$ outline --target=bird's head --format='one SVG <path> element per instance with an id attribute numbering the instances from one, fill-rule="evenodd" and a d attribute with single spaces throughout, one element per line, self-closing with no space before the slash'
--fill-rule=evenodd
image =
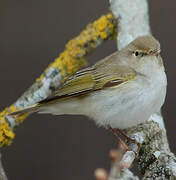
<path id="1" fill-rule="evenodd" d="M 139 72 L 148 71 L 148 69 L 158 68 L 163 67 L 162 58 L 161 60 L 160 51 L 160 44 L 153 36 L 149 35 L 145 36 L 143 36 L 139 37 L 133 41 L 122 50 L 122 52 L 127 58 L 128 64 L 137 71 Z M 145 72 L 144 73 L 145 75 Z"/>

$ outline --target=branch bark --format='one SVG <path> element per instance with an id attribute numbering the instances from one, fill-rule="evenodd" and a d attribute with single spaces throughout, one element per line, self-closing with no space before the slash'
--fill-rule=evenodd
<path id="1" fill-rule="evenodd" d="M 1 157 L 1 153 L 0 156 L 0 180 L 8 180 L 5 172 L 3 167 Z"/>
<path id="2" fill-rule="evenodd" d="M 170 152 L 169 146 L 167 138 L 166 131 L 163 118 L 161 113 L 156 113 L 151 116 L 148 122 L 139 125 L 128 129 L 127 132 L 130 137 L 133 138 L 142 145 L 139 155 L 138 159 L 138 163 L 139 171 L 144 175 L 142 180 L 150 179 L 150 180 L 154 179 L 156 180 L 176 179 L 176 158 L 173 153 Z M 119 19 L 118 24 L 118 35 L 117 41 L 118 49 L 121 49 L 136 38 L 136 37 L 144 35 L 151 34 L 149 22 L 148 4 L 148 0 L 110 0 L 110 5 L 115 17 Z M 111 173 L 115 167 L 114 167 L 118 162 L 118 158 L 113 165 L 110 172 L 110 179 L 123 179 L 123 180 L 131 178 L 132 179 L 136 178 L 133 174 L 128 168 L 124 168 L 119 171 L 117 169 L 114 174 Z M 134 159 L 134 154 L 128 151 L 127 151 L 124 156 L 127 160 Z M 132 164 L 132 160 L 127 163 Z M 124 160 L 122 157 L 122 163 Z"/>
<path id="3" fill-rule="evenodd" d="M 10 145 L 14 137 L 13 129 L 26 118 L 28 114 L 17 118 L 9 117 L 8 113 L 19 109 L 19 108 L 27 106 L 43 99 L 49 95 L 71 75 L 81 67 L 86 65 L 85 57 L 94 49 L 103 42 L 113 37 L 116 32 L 116 22 L 112 14 L 109 13 L 93 23 L 88 25 L 86 29 L 78 36 L 72 40 L 68 42 L 63 53 L 53 62 L 27 91 L 11 106 L 7 108 L 2 112 L 0 114 L 0 146 Z M 160 113 L 157 113 L 152 115 L 149 121 L 127 130 L 129 136 L 135 139 L 142 144 L 142 147 L 138 158 L 139 170 L 144 175 L 143 179 L 176 179 L 176 157 L 170 152 L 165 129 L 163 119 Z M 126 45 L 137 37 L 151 33 L 149 24 L 148 5 L 148 0 L 110 0 L 111 9 L 118 20 L 118 37 L 117 39 L 118 49 L 122 49 Z M 109 179 L 138 179 L 129 169 L 129 167 L 132 163 L 134 159 L 134 155 L 133 151 L 127 151 L 120 162 L 118 161 L 114 162 L 110 172 Z M 3 180 L 7 179 L 3 170 L 0 165 L 0 177 L 4 178 Z M 117 169 L 117 165 L 124 168 Z"/>

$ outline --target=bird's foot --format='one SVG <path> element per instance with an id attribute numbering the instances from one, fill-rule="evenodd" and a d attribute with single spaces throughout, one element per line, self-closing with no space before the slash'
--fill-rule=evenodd
<path id="1" fill-rule="evenodd" d="M 111 128 L 109 128 L 112 133 L 117 140 L 120 144 L 121 148 L 125 154 L 126 151 L 133 151 L 135 154 L 136 159 L 138 155 L 140 150 L 141 144 L 136 141 L 136 140 L 131 138 L 127 135 L 121 130 L 117 128 L 114 129 L 110 127 Z M 117 135 L 119 134 L 125 138 L 127 142 L 126 144 L 124 141 Z M 132 144 L 138 145 L 137 146 L 137 148 L 132 146 Z"/>
<path id="2" fill-rule="evenodd" d="M 136 144 L 137 146 L 137 151 L 136 149 L 135 154 L 138 154 L 140 150 L 141 146 L 141 144 L 134 139 L 130 138 L 125 132 L 118 128 L 116 128 L 115 131 L 116 131 L 125 138 L 128 144 Z"/>

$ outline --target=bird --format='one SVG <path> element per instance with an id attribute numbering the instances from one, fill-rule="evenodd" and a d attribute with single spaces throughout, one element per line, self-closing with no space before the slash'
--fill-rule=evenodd
<path id="1" fill-rule="evenodd" d="M 74 114 L 84 115 L 95 121 L 98 126 L 107 128 L 108 127 L 112 128 L 125 129 L 147 121 L 153 113 L 159 112 L 165 100 L 167 85 L 167 79 L 163 62 L 160 52 L 161 50 L 159 41 L 155 39 L 152 35 L 148 35 L 144 36 L 141 36 L 137 38 L 122 49 L 99 61 L 92 66 L 83 69 L 77 72 L 72 76 L 59 88 L 49 97 L 35 104 L 12 113 L 10 115 L 14 116 L 23 114 L 36 112 L 43 113 L 49 113 L 55 115 Z"/>

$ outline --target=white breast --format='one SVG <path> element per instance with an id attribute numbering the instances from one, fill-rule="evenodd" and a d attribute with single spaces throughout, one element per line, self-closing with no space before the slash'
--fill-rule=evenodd
<path id="1" fill-rule="evenodd" d="M 164 71 L 154 72 L 153 77 L 149 78 L 141 76 L 137 76 L 135 80 L 121 85 L 117 88 L 115 87 L 95 92 L 90 94 L 85 98 L 73 98 L 59 102 L 57 104 L 51 105 L 41 110 L 45 113 L 50 113 L 58 115 L 63 114 L 78 114 L 85 115 L 89 117 L 95 121 L 97 125 L 102 126 L 110 126 L 113 128 L 127 128 L 148 120 L 151 114 L 159 111 L 164 102 L 165 97 L 166 93 L 166 86 L 167 82 L 165 73 Z"/>
<path id="2" fill-rule="evenodd" d="M 135 80 L 128 83 L 124 84 L 117 88 L 112 88 L 98 92 L 92 95 L 87 102 L 83 110 L 85 114 L 95 120 L 97 124 L 101 126 L 105 126 L 109 125 L 113 128 L 121 128 L 121 129 L 130 127 L 148 120 L 151 115 L 152 114 L 159 111 L 164 102 L 166 94 L 166 86 L 167 82 L 165 73 L 158 73 L 158 76 L 156 76 L 150 80 L 144 77 L 138 76 Z"/>

